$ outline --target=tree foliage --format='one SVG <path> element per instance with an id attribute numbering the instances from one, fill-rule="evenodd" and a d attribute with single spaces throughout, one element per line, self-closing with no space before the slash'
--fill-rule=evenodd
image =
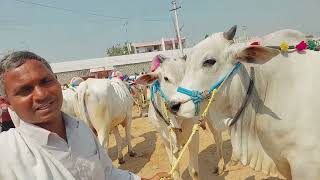
<path id="1" fill-rule="evenodd" d="M 130 53 L 127 45 L 126 42 L 124 45 L 120 44 L 113 45 L 112 47 L 106 49 L 107 56 L 117 56 L 126 55 L 132 53 L 131 51 Z"/>

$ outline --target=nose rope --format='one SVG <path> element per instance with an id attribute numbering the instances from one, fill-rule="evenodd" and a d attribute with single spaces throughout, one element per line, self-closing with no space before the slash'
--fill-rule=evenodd
<path id="1" fill-rule="evenodd" d="M 184 103 L 188 102 L 188 101 L 192 100 L 195 106 L 195 116 L 198 116 L 199 114 L 200 108 L 200 104 L 202 101 L 204 99 L 210 96 L 214 90 L 218 89 L 222 84 L 224 82 L 233 74 L 238 70 L 240 69 L 241 63 L 240 62 L 236 63 L 231 71 L 213 85 L 212 85 L 208 91 L 204 91 L 190 90 L 182 87 L 178 87 L 176 91 L 186 95 L 187 95 L 191 98 L 183 102 Z"/>
<path id="2" fill-rule="evenodd" d="M 218 89 L 214 89 L 211 94 L 211 96 L 207 105 L 207 106 L 201 116 L 201 118 L 198 122 L 193 125 L 192 131 L 187 141 L 182 148 L 179 155 L 177 159 L 171 168 L 170 172 L 168 173 L 172 176 L 174 172 L 177 168 L 182 158 L 182 157 L 192 140 L 194 135 L 199 131 L 200 127 L 202 127 L 202 122 L 203 124 L 204 119 L 208 112 L 208 110 L 214 99 L 214 97 Z M 170 147 L 171 145 L 171 137 L 170 140 Z M 166 178 L 161 178 L 161 180 L 163 180 Z M 172 153 L 171 155 L 173 155 Z"/>

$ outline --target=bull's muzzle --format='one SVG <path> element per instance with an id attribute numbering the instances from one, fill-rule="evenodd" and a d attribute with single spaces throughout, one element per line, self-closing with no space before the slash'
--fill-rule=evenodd
<path id="1" fill-rule="evenodd" d="M 170 112 L 174 113 L 172 114 L 177 114 L 178 110 L 179 111 L 181 104 L 180 102 L 170 101 L 169 104 L 169 108 Z"/>

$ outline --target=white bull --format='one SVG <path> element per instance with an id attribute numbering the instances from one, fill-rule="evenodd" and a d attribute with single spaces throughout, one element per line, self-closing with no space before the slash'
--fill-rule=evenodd
<path id="1" fill-rule="evenodd" d="M 135 156 L 135 153 L 132 148 L 131 141 L 131 131 L 132 113 L 132 109 L 133 103 L 131 95 L 126 86 L 121 80 L 115 79 L 111 80 L 107 79 L 88 79 L 81 83 L 77 89 L 77 98 L 81 119 L 85 121 L 88 125 L 96 130 L 100 143 L 104 145 L 108 143 L 109 137 L 109 133 L 112 131 L 115 136 L 117 147 L 119 164 L 124 163 L 122 152 L 121 137 L 117 126 L 121 124 L 125 129 L 128 148 L 128 152 L 130 156 Z"/>
<path id="2" fill-rule="evenodd" d="M 79 107 L 77 100 L 77 94 L 76 89 L 71 88 L 67 88 L 67 89 L 62 90 L 63 98 L 63 103 L 61 108 L 61 112 L 62 111 L 71 116 L 73 116 L 81 119 Z"/>
<path id="3" fill-rule="evenodd" d="M 299 52 L 295 50 L 281 53 L 276 49 L 258 45 L 251 45 L 232 42 L 237 28 L 233 27 L 228 32 L 215 34 L 196 45 L 191 55 L 187 58 L 186 72 L 180 86 L 192 90 L 202 91 L 207 90 L 213 84 L 230 72 L 240 61 L 240 69 L 227 78 L 216 95 L 214 104 L 210 108 L 210 113 L 217 124 L 225 123 L 229 129 L 234 152 L 244 165 L 248 165 L 257 170 L 263 170 L 267 173 L 273 173 L 277 169 L 288 179 L 320 179 L 320 144 L 317 140 L 320 136 L 319 126 L 320 109 L 320 86 L 318 82 L 320 75 L 320 56 L 319 52 L 307 50 Z M 172 99 L 172 104 L 181 104 L 175 111 L 177 115 L 189 118 L 193 117 L 195 113 L 195 106 L 185 94 L 177 93 Z M 248 90 L 251 83 L 252 91 Z M 239 113 L 238 119 L 234 116 Z M 259 66 L 254 64 L 264 64 Z"/>
<path id="4" fill-rule="evenodd" d="M 162 139 L 169 157 L 171 165 L 175 164 L 181 149 L 188 139 L 191 133 L 193 125 L 198 121 L 194 118 L 176 118 L 169 112 L 169 116 L 170 120 L 166 116 L 165 110 L 163 104 L 165 100 L 157 93 L 154 97 L 154 103 L 150 102 L 148 115 L 149 119 L 160 135 Z M 143 85 L 150 84 L 157 80 L 160 82 L 160 86 L 162 91 L 168 98 L 175 93 L 175 90 L 182 79 L 184 73 L 185 59 L 178 58 L 176 59 L 170 59 L 159 55 L 160 66 L 153 72 L 148 73 L 138 78 L 135 82 Z M 188 147 L 189 153 L 189 164 L 188 168 L 190 176 L 194 179 L 198 179 L 199 168 L 198 164 L 199 142 L 199 134 L 197 131 Z M 214 136 L 217 147 L 218 158 L 223 164 L 217 172 L 222 173 L 224 166 L 224 160 L 222 154 L 222 138 L 220 132 L 216 132 L 216 130 L 212 128 L 211 124 L 208 124 Z M 180 179 L 179 166 L 173 174 L 174 179 Z M 174 131 L 170 131 L 167 122 L 171 120 L 171 127 L 176 128 Z M 151 87 L 149 91 L 152 91 Z"/>

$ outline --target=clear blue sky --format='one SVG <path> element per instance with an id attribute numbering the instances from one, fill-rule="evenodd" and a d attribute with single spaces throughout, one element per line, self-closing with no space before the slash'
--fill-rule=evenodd
<path id="1" fill-rule="evenodd" d="M 27 49 L 35 52 L 53 62 L 85 59 L 105 56 L 105 49 L 117 43 L 148 41 L 158 40 L 162 37 L 174 37 L 172 18 L 169 11 L 171 4 L 171 0 L 0 0 L 0 54 L 12 50 L 20 50 Z M 284 28 L 292 28 L 308 33 L 320 34 L 320 0 L 179 0 L 178 2 L 182 7 L 179 11 L 180 24 L 183 25 L 182 34 L 187 40 L 189 47 L 204 38 L 205 34 L 223 31 L 236 24 L 240 27 L 246 25 L 248 35 L 261 35 Z M 244 34 L 239 29 L 238 34 Z"/>

